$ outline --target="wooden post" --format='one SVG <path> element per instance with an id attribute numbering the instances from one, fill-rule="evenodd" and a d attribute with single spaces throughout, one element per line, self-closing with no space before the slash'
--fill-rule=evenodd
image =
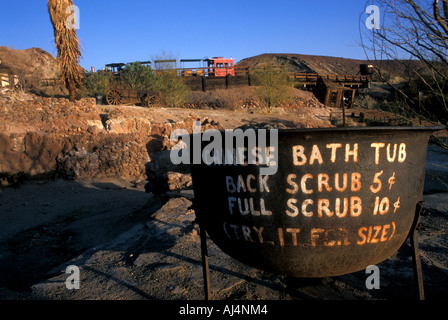
<path id="1" fill-rule="evenodd" d="M 365 113 L 363 112 L 361 112 L 359 117 L 360 117 L 359 123 L 360 122 L 362 123 L 365 122 Z"/>
<path id="2" fill-rule="evenodd" d="M 210 291 L 210 284 L 209 267 L 208 258 L 207 241 L 207 237 L 205 227 L 204 227 L 202 215 L 198 208 L 197 199 L 193 197 L 192 199 L 192 204 L 190 207 L 195 211 L 196 215 L 196 221 L 199 225 L 200 245 L 201 253 L 202 269 L 203 277 L 204 299 L 209 301 L 211 296 Z"/>
<path id="3" fill-rule="evenodd" d="M 336 103 L 335 107 L 337 108 L 341 107 L 342 97 L 343 99 L 342 89 L 337 89 Z"/>
<path id="4" fill-rule="evenodd" d="M 350 103 L 350 108 L 352 108 L 354 104 L 356 90 L 355 89 L 352 91 L 352 95 Z"/>
<path id="5" fill-rule="evenodd" d="M 14 75 L 13 73 L 9 73 L 8 75 L 9 83 L 9 87 L 12 89 L 14 89 L 15 84 L 14 81 L 15 83 Z"/>
<path id="6" fill-rule="evenodd" d="M 325 106 L 330 107 L 330 101 L 331 93 L 331 89 L 327 87 L 325 93 L 324 104 Z"/>
<path id="7" fill-rule="evenodd" d="M 206 92 L 206 80 L 205 76 L 203 76 L 201 77 L 202 87 L 202 91 L 205 92 Z"/>

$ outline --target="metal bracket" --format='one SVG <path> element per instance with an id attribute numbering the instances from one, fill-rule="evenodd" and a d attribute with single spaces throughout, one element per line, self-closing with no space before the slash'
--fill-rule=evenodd
<path id="1" fill-rule="evenodd" d="M 423 206 L 424 202 L 422 201 L 416 204 L 416 209 L 414 219 L 409 235 L 410 242 L 412 251 L 412 255 L 414 274 L 418 296 L 420 300 L 425 300 L 423 279 L 419 248 L 418 241 L 418 237 L 417 228 L 420 222 L 421 213 L 424 211 Z"/>
<path id="2" fill-rule="evenodd" d="M 201 251 L 201 255 L 203 271 L 204 287 L 204 294 L 205 300 L 210 300 L 210 284 L 209 271 L 208 256 L 206 238 L 206 233 L 205 228 L 203 228 L 200 224 Z"/>
<path id="3" fill-rule="evenodd" d="M 205 227 L 203 225 L 201 217 L 201 213 L 199 212 L 198 207 L 195 203 L 197 201 L 194 197 L 191 199 L 192 203 L 191 207 L 195 211 L 196 217 L 196 222 L 199 226 L 199 230 L 201 245 L 201 257 L 203 273 L 203 277 L 204 285 L 203 283 L 204 291 L 204 299 L 208 301 L 210 298 L 210 281 L 209 272 L 208 255 L 206 233 Z"/>

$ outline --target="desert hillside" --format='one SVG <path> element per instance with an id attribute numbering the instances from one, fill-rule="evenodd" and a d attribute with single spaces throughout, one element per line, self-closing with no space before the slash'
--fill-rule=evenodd
<path id="1" fill-rule="evenodd" d="M 237 63 L 238 66 L 255 66 L 270 63 L 275 63 L 285 65 L 289 67 L 292 72 L 304 72 L 324 74 L 349 75 L 357 75 L 360 71 L 360 64 L 372 64 L 384 74 L 392 78 L 398 77 L 402 79 L 409 79 L 410 71 L 410 67 L 417 69 L 424 67 L 420 61 L 410 60 L 403 60 L 399 61 L 387 60 L 378 61 L 374 62 L 366 60 L 361 60 L 336 57 L 313 55 L 308 55 L 284 53 L 267 53 L 247 58 L 246 58 Z"/>
<path id="2" fill-rule="evenodd" d="M 323 74 L 352 75 L 357 75 L 360 70 L 360 64 L 372 64 L 382 72 L 392 78 L 397 77 L 403 79 L 407 79 L 410 74 L 410 68 L 418 69 L 423 67 L 420 61 L 411 60 L 391 61 L 393 60 L 371 61 L 327 56 L 284 53 L 267 53 L 243 59 L 237 63 L 237 66 L 253 66 L 262 65 L 268 63 L 276 63 L 286 65 L 294 72 L 306 72 Z M 20 75 L 35 79 L 52 79 L 57 78 L 58 68 L 56 58 L 49 53 L 39 48 L 31 48 L 24 50 L 14 50 L 0 45 L 0 68 L 8 68 Z"/>
<path id="3" fill-rule="evenodd" d="M 10 69 L 17 74 L 29 77 L 41 79 L 50 79 L 57 78 L 58 68 L 56 58 L 46 51 L 39 48 L 31 48 L 23 50 L 15 50 L 4 46 L 0 46 L 0 55 L 1 67 L 5 67 Z"/>

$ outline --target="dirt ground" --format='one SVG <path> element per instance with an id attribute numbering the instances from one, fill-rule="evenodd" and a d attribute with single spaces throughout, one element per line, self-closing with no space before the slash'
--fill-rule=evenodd
<path id="1" fill-rule="evenodd" d="M 163 200 L 145 191 L 145 181 L 114 178 L 87 180 L 66 180 L 58 178 L 32 181 L 0 190 L 0 300 L 199 300 L 204 299 L 200 243 L 194 211 L 190 209 L 192 192 L 187 191 Z M 370 290 L 366 288 L 367 274 L 363 271 L 342 276 L 322 279 L 294 279 L 265 272 L 243 265 L 225 254 L 210 239 L 208 243 L 212 299 L 240 301 L 251 300 L 374 300 L 415 299 L 413 268 L 408 240 L 397 253 L 379 265 L 381 280 L 380 289 Z M 419 232 L 420 248 L 426 300 L 448 300 L 448 153 L 439 147 L 430 146 L 428 150 L 427 171 L 424 200 L 427 209 L 423 215 Z M 141 113 L 151 120 L 179 122 L 193 112 L 199 117 L 208 117 L 228 128 L 254 124 L 278 127 L 305 127 L 314 120 L 331 125 L 330 115 L 333 111 L 326 108 L 315 110 L 312 115 L 305 109 L 296 112 L 278 111 L 274 114 L 267 114 L 257 110 L 232 111 L 179 109 L 175 110 L 158 109 L 150 110 L 132 106 L 122 107 L 136 116 Z M 80 289 L 67 289 L 66 282 L 69 276 L 65 269 L 70 265 L 79 267 Z M 99 106 L 100 112 L 111 106 Z"/>
<path id="2" fill-rule="evenodd" d="M 296 109 L 274 108 L 273 113 L 267 113 L 264 108 L 253 108 L 247 107 L 234 110 L 222 108 L 208 108 L 204 109 L 196 108 L 143 108 L 139 106 L 130 105 L 126 106 L 112 106 L 106 105 L 98 107 L 99 112 L 113 112 L 113 110 L 126 110 L 126 114 L 135 117 L 143 117 L 151 122 L 169 123 L 178 123 L 184 121 L 190 114 L 194 114 L 197 118 L 207 118 L 219 123 L 223 128 L 228 129 L 256 124 L 264 124 L 284 128 L 291 128 L 310 126 L 331 126 L 330 119 L 330 113 L 341 113 L 340 109 L 327 108 L 320 104 L 311 92 L 299 90 L 294 90 L 294 97 L 300 100 L 301 107 Z M 221 91 L 226 94 L 238 94 L 242 89 L 221 90 L 215 92 Z M 254 87 L 250 88 L 244 88 L 247 96 L 253 95 L 255 91 Z M 204 93 L 196 93 L 199 99 L 204 99 Z"/>
<path id="3" fill-rule="evenodd" d="M 200 242 L 194 212 L 188 208 L 191 204 L 189 192 L 161 203 L 141 187 L 126 181 L 115 180 L 103 181 L 57 181 L 29 182 L 16 189 L 4 189 L 0 194 L 2 216 L 0 246 L 0 299 L 101 300 L 203 300 L 202 273 Z M 365 284 L 367 277 L 364 271 L 343 276 L 320 279 L 293 279 L 265 272 L 243 265 L 225 254 L 208 239 L 212 299 L 221 300 L 344 300 L 415 299 L 414 281 L 410 249 L 408 242 L 394 255 L 379 265 L 381 284 L 380 290 L 367 290 Z M 426 300 L 448 300 L 448 192 L 425 195 L 428 210 L 423 216 L 419 234 Z M 80 290 L 70 290 L 65 286 L 68 276 L 65 272 L 68 265 L 74 265 L 80 268 Z"/>

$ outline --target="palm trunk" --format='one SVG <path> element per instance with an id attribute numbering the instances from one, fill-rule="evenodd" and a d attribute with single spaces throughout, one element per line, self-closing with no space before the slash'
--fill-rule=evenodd
<path id="1" fill-rule="evenodd" d="M 61 72 L 61 76 L 65 85 L 69 92 L 69 97 L 70 101 L 75 101 L 76 97 L 76 89 L 80 87 L 83 73 L 79 63 L 82 56 L 75 28 L 66 22 L 70 19 L 72 14 L 70 10 L 67 14 L 67 8 L 74 5 L 72 0 L 48 0 L 48 9 L 53 27 L 56 46 L 58 54 L 58 61 Z"/>
<path id="2" fill-rule="evenodd" d="M 74 101 L 76 100 L 77 94 L 76 85 L 74 85 L 71 81 L 67 83 L 67 88 L 69 92 L 69 100 L 73 102 Z"/>

